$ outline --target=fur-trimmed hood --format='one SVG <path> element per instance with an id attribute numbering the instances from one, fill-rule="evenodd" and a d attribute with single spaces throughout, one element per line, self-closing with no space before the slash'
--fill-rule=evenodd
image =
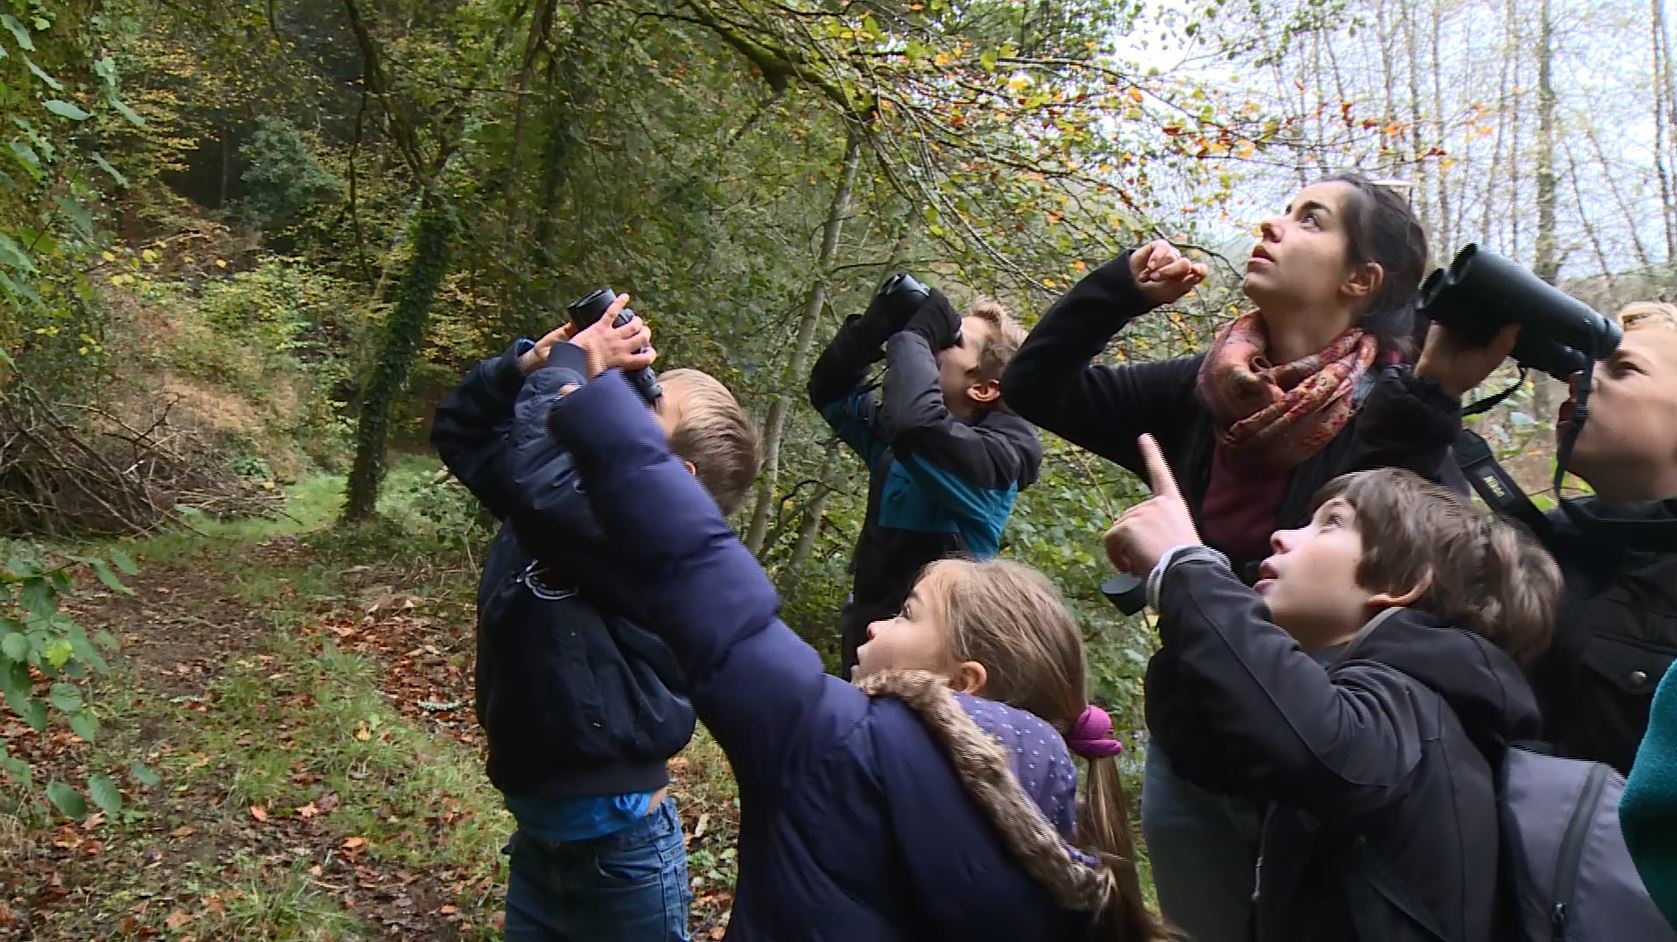
<path id="1" fill-rule="evenodd" d="M 952 692 L 945 680 L 927 671 L 886 671 L 863 679 L 857 685 L 871 696 L 893 696 L 912 709 L 946 751 L 969 796 L 980 807 L 1018 863 L 1064 907 L 1093 914 L 1115 893 L 1113 875 L 1104 865 L 1075 847 L 1077 771 L 1062 736 L 1050 725 L 1031 713 L 997 702 Z M 913 782 L 888 782 L 886 792 L 893 797 L 913 795 Z M 919 840 L 916 830 L 903 827 L 897 832 L 909 841 Z"/>

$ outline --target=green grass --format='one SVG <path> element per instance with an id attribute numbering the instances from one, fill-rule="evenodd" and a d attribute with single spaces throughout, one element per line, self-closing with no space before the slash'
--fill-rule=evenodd
<path id="1" fill-rule="evenodd" d="M 196 520 L 197 532 L 160 534 L 126 544 L 142 567 L 138 582 L 177 572 L 176 592 L 195 575 L 210 598 L 170 597 L 168 617 L 210 621 L 259 614 L 255 636 L 221 665 L 200 696 L 173 696 L 147 685 L 120 654 L 92 699 L 107 734 L 73 760 L 92 768 L 124 769 L 138 759 L 162 776 L 150 790 L 127 778 L 124 811 L 92 833 L 106 846 L 98 866 L 72 860 L 64 869 L 70 887 L 97 905 L 70 905 L 37 915 L 38 938 L 177 937 L 293 940 L 387 938 L 393 931 L 345 904 L 344 889 L 369 897 L 361 878 L 398 887 L 414 880 L 413 902 L 440 937 L 493 938 L 505 874 L 500 848 L 512 827 L 476 750 L 401 715 L 382 686 L 386 666 L 311 627 L 325 615 L 359 620 L 350 571 L 371 565 L 399 591 L 429 594 L 386 568 L 393 538 L 415 555 L 430 534 L 401 520 L 383 520 L 344 534 L 321 531 L 335 521 L 342 498 L 341 479 L 319 476 L 291 487 L 283 516 L 237 521 Z M 34 828 L 13 817 L 0 832 L 25 835 L 0 851 L 0 863 L 51 858 L 55 826 Z M 410 494 L 428 485 L 436 463 L 407 458 L 391 470 L 392 491 Z M 470 594 L 471 583 L 458 571 L 432 572 L 436 588 L 452 598 Z M 276 559 L 258 553 L 265 545 L 285 549 Z M 323 547 L 304 551 L 298 538 Z M 147 625 L 125 629 L 144 637 Z M 230 613 L 222 597 L 243 609 Z"/>

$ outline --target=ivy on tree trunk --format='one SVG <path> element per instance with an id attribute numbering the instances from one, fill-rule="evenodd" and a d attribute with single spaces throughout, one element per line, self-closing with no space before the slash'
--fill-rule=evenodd
<path id="1" fill-rule="evenodd" d="M 454 214 L 438 194 L 429 191 L 422 198 L 413 229 L 412 252 L 399 289 L 397 301 L 387 321 L 382 346 L 364 393 L 358 422 L 355 460 L 348 480 L 348 494 L 343 514 L 344 522 L 360 521 L 372 513 L 385 472 L 385 453 L 392 403 L 405 385 L 424 338 L 429 311 L 450 259 L 451 245 L 458 224 Z"/>

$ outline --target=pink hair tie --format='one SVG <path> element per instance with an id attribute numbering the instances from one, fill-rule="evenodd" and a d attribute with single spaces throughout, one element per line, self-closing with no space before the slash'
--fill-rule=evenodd
<path id="1" fill-rule="evenodd" d="M 1085 708 L 1066 737 L 1070 750 L 1078 755 L 1091 759 L 1114 757 L 1122 752 L 1124 745 L 1113 736 L 1113 726 L 1110 716 L 1100 707 L 1091 704 Z"/>

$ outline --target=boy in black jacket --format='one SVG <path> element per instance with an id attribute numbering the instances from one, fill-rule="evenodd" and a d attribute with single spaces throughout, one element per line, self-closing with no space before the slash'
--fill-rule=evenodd
<path id="1" fill-rule="evenodd" d="M 541 565 L 557 542 L 608 563 L 615 553 L 600 533 L 569 457 L 546 431 L 545 414 L 562 387 L 605 368 L 637 369 L 651 364 L 650 333 L 638 317 L 618 328 L 610 325 L 628 299 L 623 295 L 592 327 L 573 337 L 568 326 L 479 364 L 438 408 L 430 439 L 448 467 L 503 524 L 488 553 L 478 592 L 476 710 L 489 745 L 488 774 L 515 817 L 505 931 L 508 940 L 685 940 L 689 889 L 682 832 L 668 793 L 667 760 L 687 744 L 696 722 L 675 659 L 659 638 L 596 600 L 594 592 Z M 742 410 L 721 383 L 700 372 L 676 369 L 660 376 L 664 392 L 655 407 L 673 445 L 726 512 L 738 508 L 757 470 L 756 438 Z"/>
<path id="2" fill-rule="evenodd" d="M 932 560 L 963 554 L 985 560 L 998 554 L 1002 532 L 1019 491 L 1035 482 L 1043 452 L 1034 426 L 1012 413 L 1001 401 L 999 376 L 1023 339 L 1023 331 L 1001 305 L 981 300 L 962 318 L 942 294 L 934 290 L 900 330 L 886 295 L 877 296 L 864 315 L 850 317 L 817 360 L 807 385 L 810 401 L 841 439 L 863 459 L 870 472 L 868 506 L 853 558 L 853 592 L 841 624 L 841 667 L 850 671 L 869 624 L 899 612 L 919 571 Z M 865 383 L 868 367 L 883 356 L 887 361 L 881 398 Z"/>
<path id="3" fill-rule="evenodd" d="M 1319 492 L 1311 521 L 1298 530 L 1277 531 L 1255 587 L 1247 587 L 1230 570 L 1226 558 L 1203 545 L 1158 446 L 1145 435 L 1140 448 L 1152 475 L 1155 497 L 1125 513 L 1106 536 L 1108 554 L 1118 568 L 1148 577 L 1149 599 L 1159 614 L 1161 649 L 1147 670 L 1146 707 L 1150 731 L 1177 771 L 1203 788 L 1264 801 L 1270 808 L 1263 825 L 1254 909 L 1255 939 L 1295 942 L 1448 939 L 1489 942 L 1497 897 L 1498 817 L 1492 770 L 1499 744 L 1532 737 L 1540 727 L 1536 703 L 1519 666 L 1547 644 L 1560 582 L 1558 567 L 1526 532 L 1476 510 L 1465 498 L 1406 471 L 1387 469 L 1342 475 Z M 1400 902 L 1384 894 L 1394 884 L 1405 889 Z"/>

